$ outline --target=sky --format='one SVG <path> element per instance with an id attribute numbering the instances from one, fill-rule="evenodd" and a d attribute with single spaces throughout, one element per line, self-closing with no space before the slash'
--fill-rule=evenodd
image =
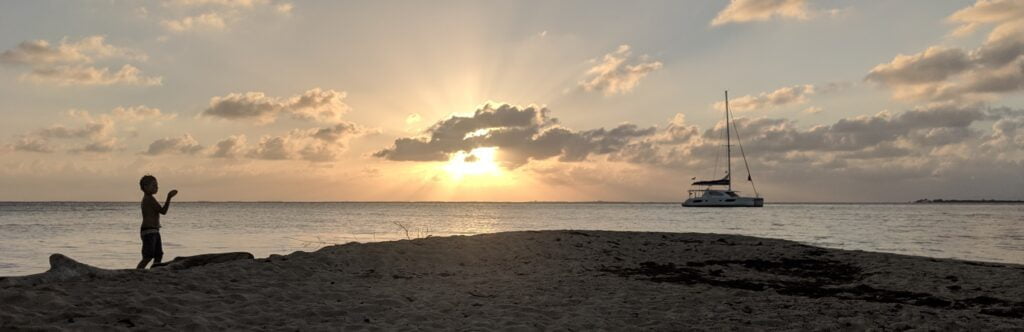
<path id="1" fill-rule="evenodd" d="M 729 90 L 730 108 L 743 150 L 732 159 L 735 189 L 774 202 L 903 202 L 923 198 L 1024 200 L 1024 0 L 930 1 L 883 1 L 747 0 L 715 1 L 477 1 L 106 0 L 52 1 L 0 1 L 0 201 L 134 201 L 141 195 L 137 183 L 142 174 L 156 175 L 163 190 L 178 189 L 184 201 L 683 201 L 692 180 L 724 177 L 724 90 Z"/>

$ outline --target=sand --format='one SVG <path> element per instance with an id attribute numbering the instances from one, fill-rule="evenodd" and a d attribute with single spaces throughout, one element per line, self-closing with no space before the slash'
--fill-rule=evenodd
<path id="1" fill-rule="evenodd" d="M 729 235 L 587 231 L 540 231 L 500 233 L 462 237 L 436 237 L 391 242 L 329 246 L 317 251 L 255 259 L 243 257 L 222 262 L 179 264 L 145 271 L 96 269 L 59 258 L 52 273 L 26 277 L 0 279 L 0 330 L 12 329 L 279 330 L 642 330 L 879 329 L 992 330 L 1024 330 L 1024 266 L 817 248 L 789 241 Z"/>

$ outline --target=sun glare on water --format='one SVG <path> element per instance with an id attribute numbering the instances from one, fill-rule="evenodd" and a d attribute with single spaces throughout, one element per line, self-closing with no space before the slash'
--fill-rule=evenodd
<path id="1" fill-rule="evenodd" d="M 500 175 L 501 171 L 499 166 L 495 160 L 497 147 L 482 147 L 473 149 L 468 153 L 461 151 L 454 154 L 448 163 L 444 168 L 454 179 L 459 180 L 467 176 L 482 176 L 480 175 L 495 176 Z"/>

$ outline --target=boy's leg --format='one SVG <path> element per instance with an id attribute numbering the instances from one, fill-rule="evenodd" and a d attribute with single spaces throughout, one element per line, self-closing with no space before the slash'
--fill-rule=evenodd
<path id="1" fill-rule="evenodd" d="M 137 266 L 137 269 L 144 269 L 148 264 L 154 257 L 154 240 L 152 234 L 145 234 L 141 235 L 142 243 L 142 248 L 141 252 L 142 256 L 142 259 Z"/>
<path id="2" fill-rule="evenodd" d="M 136 268 L 137 269 L 145 269 L 146 265 L 150 262 L 151 259 L 147 258 L 143 258 L 142 261 L 140 261 Z"/>
<path id="3" fill-rule="evenodd" d="M 159 232 L 154 234 L 154 245 L 153 251 L 154 265 L 162 262 L 163 253 L 162 246 L 162 240 Z"/>

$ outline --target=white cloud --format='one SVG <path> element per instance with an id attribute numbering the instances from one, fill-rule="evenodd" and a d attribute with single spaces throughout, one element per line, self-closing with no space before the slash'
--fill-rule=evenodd
<path id="1" fill-rule="evenodd" d="M 152 121 L 159 122 L 172 120 L 176 118 L 177 114 L 163 114 L 160 109 L 145 106 L 144 105 L 124 107 L 122 106 L 117 107 L 110 112 L 111 116 L 118 120 L 133 123 L 143 121 Z"/>
<path id="2" fill-rule="evenodd" d="M 808 8 L 807 0 L 731 0 L 728 6 L 720 12 L 710 23 L 713 27 L 731 23 L 743 23 L 761 21 L 766 21 L 774 19 L 785 19 L 806 20 L 818 15 L 829 15 L 834 16 L 840 12 L 836 9 L 825 11 L 816 11 Z"/>
<path id="3" fill-rule="evenodd" d="M 762 110 L 767 108 L 803 104 L 808 101 L 807 96 L 815 93 L 815 89 L 813 85 L 795 85 L 793 86 L 780 88 L 771 92 L 763 92 L 758 95 L 747 95 L 730 99 L 729 105 L 731 110 L 738 111 L 745 111 Z M 714 109 L 724 110 L 725 102 L 717 102 L 713 104 Z"/>
<path id="4" fill-rule="evenodd" d="M 164 7 L 168 7 L 170 14 L 159 22 L 168 31 L 176 33 L 199 31 L 214 31 L 223 30 L 245 17 L 261 11 L 286 16 L 290 15 L 294 7 L 293 3 L 267 0 L 173 0 L 164 3 Z"/>
<path id="5" fill-rule="evenodd" d="M 225 19 L 219 14 L 215 12 L 210 12 L 193 16 L 189 16 L 177 19 L 173 19 L 163 20 L 161 23 L 163 27 L 170 31 L 176 32 L 180 32 L 205 29 L 216 30 L 220 30 L 226 27 Z"/>
<path id="6" fill-rule="evenodd" d="M 605 96 L 629 93 L 638 85 L 640 80 L 648 74 L 662 67 L 662 63 L 658 61 L 649 61 L 646 56 L 632 57 L 629 45 L 620 45 L 616 51 L 605 55 L 600 61 L 592 60 L 596 64 L 585 73 L 591 77 L 578 83 L 586 91 L 601 91 Z"/>

